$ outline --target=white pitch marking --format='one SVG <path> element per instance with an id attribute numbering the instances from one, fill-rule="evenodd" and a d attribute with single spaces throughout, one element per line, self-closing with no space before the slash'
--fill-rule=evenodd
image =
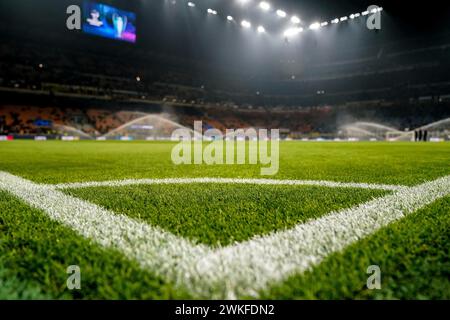
<path id="1" fill-rule="evenodd" d="M 102 246 L 119 250 L 127 257 L 138 261 L 143 268 L 164 276 L 178 284 L 187 284 L 188 280 L 196 271 L 194 267 L 198 258 L 207 255 L 212 249 L 204 245 L 197 245 L 183 238 L 123 215 L 114 213 L 92 203 L 68 195 L 60 191 L 51 189 L 43 185 L 39 185 L 19 177 L 0 171 L 0 188 L 11 193 L 31 206 L 42 210 L 51 218 L 69 227 L 85 237 L 93 240 Z"/>
<path id="2" fill-rule="evenodd" d="M 290 230 L 275 232 L 266 236 L 258 236 L 250 240 L 214 250 L 204 245 L 198 245 L 157 228 L 122 215 L 111 212 L 91 203 L 69 196 L 48 186 L 39 185 L 5 172 L 0 172 L 0 189 L 8 191 L 33 207 L 41 209 L 52 218 L 72 228 L 82 235 L 93 240 L 104 247 L 118 249 L 126 256 L 139 262 L 142 268 L 149 270 L 180 286 L 184 287 L 197 297 L 213 299 L 228 298 L 236 298 L 248 295 L 256 296 L 259 290 L 266 289 L 269 285 L 285 279 L 289 276 L 303 272 L 318 264 L 330 254 L 342 250 L 347 246 L 373 233 L 383 227 L 437 200 L 450 194 L 450 176 L 445 177 L 413 187 L 401 189 L 394 193 L 342 211 L 331 213 L 318 219 L 297 226 Z"/>
<path id="3" fill-rule="evenodd" d="M 329 181 L 311 180 L 287 180 L 265 179 L 249 179 L 227 178 L 168 178 L 164 179 L 131 179 L 107 181 L 80 182 L 49 185 L 57 189 L 65 189 L 74 188 L 72 189 L 95 187 L 115 187 L 135 185 L 171 184 L 244 184 L 267 185 L 284 185 L 291 186 L 295 185 L 304 186 L 315 186 L 337 188 L 353 188 L 396 191 L 409 187 L 397 185 L 376 184 L 362 183 L 349 183 Z"/>
<path id="4" fill-rule="evenodd" d="M 342 250 L 347 246 L 408 215 L 432 203 L 440 198 L 450 195 L 450 175 L 420 185 L 398 191 L 390 195 L 378 198 L 354 207 L 337 212 L 333 212 L 322 217 L 297 226 L 292 229 L 273 233 L 267 236 L 260 236 L 253 239 L 214 251 L 208 256 L 203 258 L 199 265 L 203 267 L 201 275 L 211 283 L 217 282 L 218 274 L 228 281 L 228 286 L 232 288 L 229 293 L 237 296 L 230 295 L 226 298 L 233 298 L 242 295 L 257 295 L 258 291 L 266 288 L 271 284 L 284 280 L 290 275 L 301 273 L 318 264 L 329 255 Z"/>

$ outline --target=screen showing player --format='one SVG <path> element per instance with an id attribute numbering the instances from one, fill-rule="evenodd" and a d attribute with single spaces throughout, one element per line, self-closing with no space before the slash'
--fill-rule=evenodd
<path id="1" fill-rule="evenodd" d="M 95 2 L 85 1 L 83 9 L 83 32 L 89 34 L 95 35 L 107 38 L 120 40 L 135 43 L 136 41 L 136 14 L 132 12 L 126 11 L 107 5 Z"/>

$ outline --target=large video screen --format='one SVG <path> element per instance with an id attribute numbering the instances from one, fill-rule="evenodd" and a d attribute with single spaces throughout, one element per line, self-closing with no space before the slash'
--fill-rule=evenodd
<path id="1" fill-rule="evenodd" d="M 136 41 L 136 13 L 125 11 L 111 6 L 95 2 L 85 1 L 83 9 L 83 32 L 89 34 L 95 35 L 107 38 L 125 41 L 135 43 Z"/>

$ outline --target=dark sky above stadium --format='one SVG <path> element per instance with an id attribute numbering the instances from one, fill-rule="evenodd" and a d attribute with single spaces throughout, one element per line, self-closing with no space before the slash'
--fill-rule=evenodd
<path id="1" fill-rule="evenodd" d="M 137 13 L 138 42 L 134 45 L 95 38 L 66 30 L 65 25 L 66 14 L 64 9 L 71 4 L 81 4 L 83 0 L 1 0 L 0 5 L 0 17 L 2 21 L 2 36 L 34 38 L 39 41 L 45 41 L 43 35 L 54 39 L 56 45 L 63 45 L 61 39 L 79 47 L 91 49 L 98 47 L 113 52 L 114 48 L 140 49 L 216 63 L 228 64 L 239 63 L 243 66 L 258 68 L 270 61 L 283 59 L 283 56 L 322 57 L 332 59 L 333 55 L 349 49 L 367 47 L 396 42 L 406 39 L 420 39 L 424 36 L 430 38 L 450 31 L 450 15 L 449 4 L 436 1 L 429 1 L 422 3 L 391 0 L 387 1 L 343 0 L 269 0 L 275 10 L 279 8 L 291 14 L 296 14 L 304 21 L 306 28 L 311 22 L 330 20 L 334 18 L 365 10 L 372 3 L 383 7 L 382 30 L 377 32 L 367 30 L 363 23 L 348 23 L 321 30 L 313 35 L 306 35 L 288 47 L 282 35 L 287 24 L 279 20 L 273 12 L 269 14 L 258 8 L 259 0 L 249 0 L 253 2 L 245 6 L 240 5 L 237 0 L 192 0 L 197 6 L 194 11 L 186 5 L 189 0 L 105 0 L 97 1 Z M 265 37 L 259 37 L 255 31 L 247 32 L 238 25 L 227 24 L 223 17 L 229 14 L 240 20 L 245 18 L 252 21 L 253 25 L 264 25 L 267 31 Z M 205 11 L 210 7 L 218 11 L 218 16 L 207 15 Z"/>

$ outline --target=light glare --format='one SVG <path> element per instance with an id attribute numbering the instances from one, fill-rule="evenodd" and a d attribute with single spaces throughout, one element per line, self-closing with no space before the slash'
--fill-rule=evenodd
<path id="1" fill-rule="evenodd" d="M 244 19 L 241 23 L 241 26 L 245 28 L 249 28 L 251 27 L 251 23 L 245 20 Z"/>
<path id="2" fill-rule="evenodd" d="M 295 24 L 299 24 L 301 22 L 300 18 L 299 18 L 296 16 L 292 16 L 291 18 L 291 22 Z"/>
<path id="3" fill-rule="evenodd" d="M 286 12 L 282 10 L 277 10 L 276 12 L 279 17 L 284 18 L 287 16 Z"/>
<path id="4" fill-rule="evenodd" d="M 321 26 L 321 24 L 317 22 L 313 23 L 312 23 L 309 28 L 312 30 L 316 30 L 320 28 Z"/>
<path id="5" fill-rule="evenodd" d="M 295 36 L 302 32 L 303 30 L 304 29 L 300 27 L 296 27 L 294 28 L 290 28 L 285 31 L 284 34 L 285 37 L 290 37 Z"/>
<path id="6" fill-rule="evenodd" d="M 261 3 L 260 1 L 260 5 L 259 3 L 260 8 L 266 11 L 270 9 L 270 4 L 268 2 L 262 1 Z"/>

